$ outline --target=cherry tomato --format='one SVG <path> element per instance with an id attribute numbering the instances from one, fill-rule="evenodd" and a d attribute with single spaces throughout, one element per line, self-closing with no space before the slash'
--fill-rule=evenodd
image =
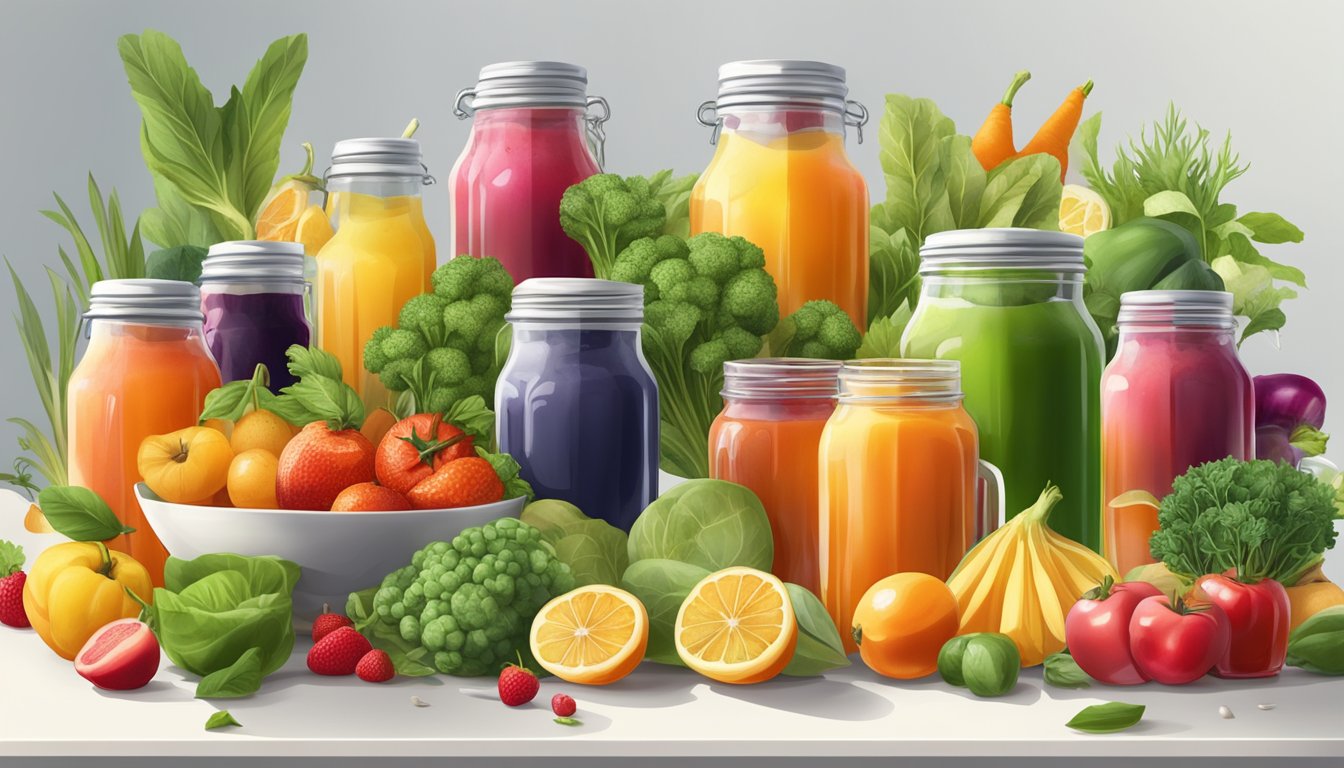
<path id="1" fill-rule="evenodd" d="M 444 421 L 440 414 L 417 414 L 400 420 L 388 430 L 378 444 L 375 462 L 375 475 L 381 485 L 405 495 L 416 485 L 444 465 L 456 459 L 476 456 L 471 437 L 463 434 L 461 429 Z"/>
<path id="2" fill-rule="evenodd" d="M 1197 585 L 1211 603 L 1221 608 L 1229 619 L 1230 643 L 1227 652 L 1218 661 L 1214 674 L 1227 678 L 1251 678 L 1277 675 L 1284 665 L 1290 628 L 1291 606 L 1285 588 L 1275 580 L 1265 579 L 1251 585 L 1224 575 L 1212 574 L 1199 578 Z"/>
<path id="3" fill-rule="evenodd" d="M 1113 685 L 1134 685 L 1149 680 L 1136 666 L 1130 650 L 1129 628 L 1132 615 L 1141 600 L 1162 594 L 1155 586 L 1146 582 L 1130 582 L 1115 584 L 1108 575 L 1101 585 L 1085 594 L 1072 607 L 1066 619 L 1066 642 L 1072 657 L 1083 671 L 1100 682 Z"/>
<path id="4" fill-rule="evenodd" d="M 1168 685 L 1180 685 L 1192 682 L 1207 674 L 1227 652 L 1230 635 L 1229 621 L 1220 607 L 1210 604 L 1188 604 L 1178 598 L 1174 605 L 1165 594 L 1144 598 L 1134 610 L 1129 626 L 1130 650 L 1138 671 L 1149 679 Z"/>

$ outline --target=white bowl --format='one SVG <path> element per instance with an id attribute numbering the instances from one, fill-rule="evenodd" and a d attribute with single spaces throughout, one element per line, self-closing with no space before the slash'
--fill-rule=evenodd
<path id="1" fill-rule="evenodd" d="M 303 569 L 294 594 L 295 618 L 312 620 L 327 602 L 337 611 L 343 611 L 349 593 L 378 585 L 387 574 L 408 564 L 413 553 L 433 541 L 450 540 L 463 530 L 501 518 L 519 516 L 526 500 L 521 497 L 478 506 L 448 509 L 378 512 L 338 512 L 234 508 L 187 505 L 163 501 L 142 482 L 134 486 L 139 503 L 154 532 L 171 555 L 189 560 L 204 554 L 226 552 L 250 556 L 274 555 L 297 563 Z"/>

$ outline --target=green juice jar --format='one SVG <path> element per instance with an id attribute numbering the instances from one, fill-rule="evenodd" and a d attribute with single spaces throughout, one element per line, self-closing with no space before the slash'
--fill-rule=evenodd
<path id="1" fill-rule="evenodd" d="M 1055 530 L 1099 552 L 1101 547 L 1100 424 L 1100 379 L 1105 360 L 1101 335 L 1083 304 L 1083 239 L 1067 233 L 1007 228 L 947 231 L 930 235 L 921 250 L 923 283 L 918 305 L 901 341 L 902 357 L 960 360 L 965 404 L 980 430 L 980 456 L 1002 470 L 1009 518 L 1032 505 L 1048 481 L 1057 484 L 1065 496 L 1048 521 Z"/>

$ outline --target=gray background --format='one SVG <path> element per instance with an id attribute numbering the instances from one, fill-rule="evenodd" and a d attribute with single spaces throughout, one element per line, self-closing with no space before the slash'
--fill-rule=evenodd
<path id="1" fill-rule="evenodd" d="M 716 66 L 726 60 L 765 57 L 817 58 L 847 67 L 852 95 L 875 113 L 868 140 L 849 149 L 876 199 L 885 194 L 874 139 L 884 92 L 933 97 L 964 133 L 972 133 L 1017 69 L 1035 73 L 1015 103 L 1020 144 L 1071 88 L 1089 77 L 1097 82 L 1086 112 L 1103 110 L 1103 161 L 1117 142 L 1163 114 L 1169 99 L 1219 136 L 1230 128 L 1236 148 L 1253 169 L 1223 195 L 1244 210 L 1278 211 L 1307 232 L 1304 244 L 1271 247 L 1270 254 L 1306 270 L 1311 288 L 1285 306 L 1289 321 L 1280 339 L 1259 335 L 1242 349 L 1251 372 L 1298 371 L 1320 380 L 1335 405 L 1327 428 L 1344 429 L 1344 374 L 1339 333 L 1344 327 L 1344 261 L 1338 248 L 1340 129 L 1344 117 L 1344 47 L 1338 44 L 1344 5 L 1324 2 L 932 2 L 871 2 L 831 0 L 721 0 L 443 3 L 241 0 L 224 3 L 0 0 L 0 251 L 36 289 L 46 292 L 42 266 L 55 264 L 62 232 L 37 214 L 58 190 L 93 229 L 84 194 L 86 174 L 92 170 L 106 192 L 115 186 L 129 212 L 153 204 L 152 188 L 138 149 L 139 116 L 116 52 L 117 36 L 151 27 L 171 33 L 220 102 L 276 36 L 303 31 L 310 35 L 310 59 L 299 86 L 282 159 L 282 172 L 297 171 L 306 139 L 324 155 L 340 137 L 396 134 L 415 115 L 429 168 L 444 182 L 469 130 L 451 115 L 453 94 L 472 83 L 480 65 L 509 59 L 556 58 L 588 66 L 592 92 L 610 99 L 608 169 L 626 173 L 702 170 L 711 155 L 707 131 L 694 122 L 696 105 L 714 95 Z M 0 413 L 42 419 L 12 322 L 0 317 Z M 448 236 L 448 188 L 442 183 L 427 190 L 429 224 L 443 244 Z M 0 469 L 16 449 L 9 424 L 0 426 Z M 2 279 L 0 308 L 13 309 L 13 290 Z"/>

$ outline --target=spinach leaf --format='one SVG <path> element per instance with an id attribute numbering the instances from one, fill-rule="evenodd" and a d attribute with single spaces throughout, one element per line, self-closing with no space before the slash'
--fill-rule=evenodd
<path id="1" fill-rule="evenodd" d="M 261 665 L 262 661 L 261 648 L 254 647 L 247 650 L 229 667 L 208 674 L 198 683 L 195 696 L 202 699 L 221 698 L 235 698 L 248 696 L 260 689 L 262 678 Z"/>
<path id="2" fill-rule="evenodd" d="M 684 666 L 675 648 L 673 632 L 676 616 L 682 604 L 695 586 L 711 573 L 708 569 L 679 561 L 655 558 L 636 561 L 626 570 L 621 580 L 621 586 L 636 596 L 645 606 L 649 619 L 649 637 L 645 659 L 659 663 Z"/>
<path id="3" fill-rule="evenodd" d="M 849 666 L 850 662 L 844 651 L 839 633 L 832 619 L 816 595 L 802 586 L 791 583 L 785 584 L 796 618 L 798 629 L 798 639 L 794 656 L 782 671 L 783 675 L 801 677 L 816 676 L 830 670 Z"/>
<path id="4" fill-rule="evenodd" d="M 1043 678 L 1046 684 L 1055 687 L 1077 689 L 1088 688 L 1091 684 L 1091 679 L 1077 664 L 1067 650 L 1049 655 L 1044 659 Z"/>
<path id="5" fill-rule="evenodd" d="M 901 358 L 900 346 L 902 335 L 912 316 L 911 305 L 907 302 L 902 304 L 891 316 L 879 318 L 871 324 L 855 356 L 860 359 L 873 358 Z"/>
<path id="6" fill-rule="evenodd" d="M 39 492 L 38 505 L 50 525 L 59 533 L 75 541 L 90 542 L 100 542 L 127 533 L 133 533 L 135 529 L 124 525 L 101 497 L 92 490 L 77 486 L 48 486 Z"/>
<path id="7" fill-rule="evenodd" d="M 228 726 L 237 726 L 241 727 L 242 724 L 234 718 L 230 712 L 226 710 L 221 710 L 212 714 L 207 720 L 205 726 L 205 730 L 212 730 Z"/>
<path id="8" fill-rule="evenodd" d="M 1022 227 L 1057 230 L 1061 190 L 1059 161 L 1049 154 L 1034 154 L 1005 162 L 990 172 L 981 200 L 977 227 Z"/>
<path id="9" fill-rule="evenodd" d="M 919 267 L 920 259 L 917 245 L 903 226 L 891 234 L 879 227 L 873 225 L 870 229 L 869 252 L 869 297 L 868 320 L 870 328 L 877 320 L 890 316 L 904 304 L 912 306 L 917 302 L 920 288 Z M 772 344 L 771 349 L 781 348 Z"/>
<path id="10" fill-rule="evenodd" d="M 193 245 L 181 245 L 155 251 L 148 256 L 145 267 L 146 277 L 151 278 L 197 283 L 201 278 L 203 262 L 207 254 L 207 248 Z"/>
<path id="11" fill-rule="evenodd" d="M 946 173 L 940 161 L 941 141 L 956 134 L 954 122 L 942 113 L 933 101 L 889 93 L 879 130 L 880 159 L 887 186 L 887 198 L 882 206 L 886 220 L 898 222 L 910 231 L 911 236 L 920 243 L 931 233 L 954 228 L 956 224 L 948 198 Z M 890 232 L 896 228 L 883 226 Z"/>
<path id="12" fill-rule="evenodd" d="M 1066 727 L 1089 733 L 1110 733 L 1125 730 L 1140 722 L 1145 711 L 1146 706 L 1119 702 L 1107 702 L 1102 704 L 1087 706 L 1066 723 Z"/>

